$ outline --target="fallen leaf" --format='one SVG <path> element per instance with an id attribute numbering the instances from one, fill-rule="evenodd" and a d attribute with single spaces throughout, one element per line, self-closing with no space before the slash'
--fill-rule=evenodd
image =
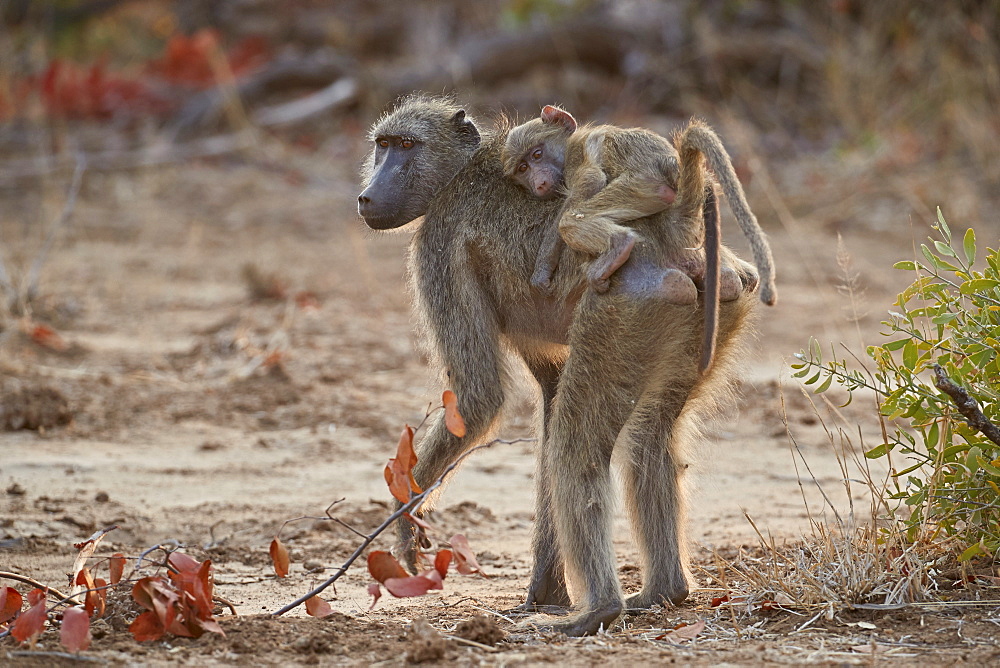
<path id="1" fill-rule="evenodd" d="M 334 612 L 332 608 L 328 602 L 318 596 L 313 596 L 305 601 L 306 610 L 309 615 L 314 617 L 321 618 L 328 616 Z"/>
<path id="2" fill-rule="evenodd" d="M 18 591 L 11 587 L 0 587 L 0 624 L 4 623 L 15 616 L 21 609 L 23 603 L 23 599 Z"/>
<path id="3" fill-rule="evenodd" d="M 706 623 L 703 619 L 691 624 L 682 624 L 655 639 L 673 643 L 678 643 L 695 639 L 699 633 L 705 629 Z"/>
<path id="4" fill-rule="evenodd" d="M 20 642 L 29 642 L 32 646 L 43 631 L 47 620 L 46 603 L 46 592 L 40 589 L 35 589 L 28 593 L 29 608 L 17 617 L 10 630 L 11 635 Z"/>
<path id="5" fill-rule="evenodd" d="M 717 607 L 724 603 L 729 602 L 730 598 L 728 594 L 721 597 L 712 598 L 711 602 L 711 607 Z"/>
<path id="6" fill-rule="evenodd" d="M 442 401 L 445 411 L 445 424 L 448 431 L 458 438 L 463 438 L 466 434 L 466 426 L 463 418 L 458 409 L 458 402 L 456 394 L 450 390 L 445 390 L 442 396 Z"/>
<path id="7" fill-rule="evenodd" d="M 165 634 L 165 628 L 156 613 L 152 611 L 147 611 L 140 614 L 129 626 L 129 630 L 135 640 L 141 642 L 158 640 Z"/>
<path id="8" fill-rule="evenodd" d="M 442 579 L 446 577 L 447 571 L 452 559 L 452 552 L 446 549 L 442 549 L 436 555 L 434 563 L 434 567 L 440 575 Z"/>
<path id="9" fill-rule="evenodd" d="M 110 584 L 116 584 L 121 581 L 126 561 L 124 555 L 120 553 L 116 553 L 109 558 Z"/>
<path id="10" fill-rule="evenodd" d="M 451 546 L 456 565 L 456 569 L 460 574 L 467 575 L 478 573 L 482 574 L 481 566 L 477 562 L 475 554 L 469 545 L 467 538 L 461 534 L 457 534 L 451 537 L 449 542 Z"/>
<path id="11" fill-rule="evenodd" d="M 271 541 L 269 552 L 276 575 L 281 578 L 286 577 L 289 571 L 290 563 L 288 552 L 284 545 L 276 538 Z"/>
<path id="12" fill-rule="evenodd" d="M 400 598 L 422 596 L 432 589 L 441 588 L 440 586 L 435 587 L 435 582 L 429 578 L 420 575 L 401 578 L 390 578 L 384 581 L 383 584 L 388 592 L 395 597 Z"/>
<path id="13" fill-rule="evenodd" d="M 91 640 L 90 625 L 90 618 L 87 612 L 79 607 L 70 607 L 62 612 L 62 623 L 60 633 L 60 643 L 71 652 L 79 652 L 87 649 L 90 645 Z"/>
<path id="14" fill-rule="evenodd" d="M 369 572 L 375 580 L 382 583 L 391 578 L 406 578 L 408 575 L 406 571 L 390 553 L 383 551 L 373 551 L 368 555 L 367 562 Z"/>
<path id="15" fill-rule="evenodd" d="M 167 563 L 175 572 L 186 572 L 195 573 L 199 571 L 203 563 L 186 554 L 178 551 L 174 551 L 168 556 Z"/>
<path id="16" fill-rule="evenodd" d="M 369 594 L 373 597 L 373 600 L 369 610 L 372 610 L 381 596 L 381 589 L 378 582 L 374 582 L 369 584 L 368 589 Z"/>
<path id="17" fill-rule="evenodd" d="M 52 328 L 46 325 L 40 324 L 30 324 L 28 327 L 29 336 L 34 343 L 40 346 L 52 349 L 58 352 L 65 352 L 69 347 L 66 341 Z"/>

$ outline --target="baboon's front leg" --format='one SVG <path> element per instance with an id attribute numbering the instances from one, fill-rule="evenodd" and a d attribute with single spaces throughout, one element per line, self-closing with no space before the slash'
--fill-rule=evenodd
<path id="1" fill-rule="evenodd" d="M 472 298 L 478 287 L 470 279 L 461 293 L 466 299 L 461 302 L 456 301 L 431 315 L 445 319 L 448 323 L 433 323 L 441 359 L 448 373 L 448 384 L 457 396 L 459 410 L 465 420 L 466 434 L 461 439 L 448 432 L 441 411 L 432 417 L 427 433 L 416 446 L 418 461 L 413 471 L 415 481 L 422 489 L 430 486 L 466 451 L 487 439 L 496 425 L 504 400 L 505 377 L 502 368 L 500 342 L 494 314 L 488 309 L 486 297 Z M 416 549 L 413 526 L 405 519 L 397 522 L 404 561 L 411 571 L 416 570 Z M 421 504 L 418 514 L 431 508 L 441 490 Z"/>

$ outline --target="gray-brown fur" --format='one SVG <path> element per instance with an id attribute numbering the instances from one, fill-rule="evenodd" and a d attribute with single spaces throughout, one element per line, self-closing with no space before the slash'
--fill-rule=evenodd
<path id="1" fill-rule="evenodd" d="M 438 416 L 418 445 L 417 483 L 425 487 L 464 451 L 490 437 L 516 374 L 507 373 L 511 363 L 524 364 L 538 383 L 540 416 L 534 561 L 525 608 L 568 605 L 573 590 L 571 614 L 533 621 L 574 636 L 592 633 L 613 623 L 625 608 L 684 599 L 689 587 L 684 553 L 682 476 L 689 447 L 697 447 L 700 418 L 713 412 L 715 402 L 728 392 L 730 373 L 753 306 L 752 287 L 720 307 L 717 363 L 704 375 L 699 370 L 701 308 L 669 304 L 663 297 L 663 280 L 677 241 L 661 213 L 633 223 L 641 237 L 627 263 L 612 276 L 607 293 L 587 290 L 583 256 L 564 248 L 550 297 L 529 285 L 538 249 L 563 207 L 559 198 L 539 202 L 505 178 L 501 160 L 503 127 L 469 154 L 466 129 L 455 130 L 458 108 L 444 100 L 406 101 L 374 126 L 372 133 L 394 147 L 414 119 L 448 128 L 427 145 L 394 151 L 404 158 L 416 149 L 407 177 L 411 195 L 427 205 L 417 213 L 397 201 L 398 211 L 376 198 L 399 177 L 399 170 L 385 171 L 379 165 L 396 164 L 392 155 L 372 156 L 358 211 L 384 229 L 405 225 L 414 216 L 425 215 L 410 244 L 409 267 L 419 315 L 436 360 L 457 396 L 468 430 L 462 439 L 451 436 Z M 618 578 L 611 532 L 612 500 L 611 463 L 613 456 L 624 470 L 626 501 L 642 556 L 643 587 L 625 601 Z M 745 285 L 756 285 L 753 268 L 738 264 Z M 735 263 L 735 257 L 723 247 L 724 262 Z"/>

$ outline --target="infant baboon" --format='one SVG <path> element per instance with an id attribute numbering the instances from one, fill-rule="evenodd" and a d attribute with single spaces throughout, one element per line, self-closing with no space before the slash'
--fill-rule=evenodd
<path id="1" fill-rule="evenodd" d="M 592 287 L 600 293 L 608 290 L 610 276 L 627 260 L 638 238 L 637 232 L 621 224 L 664 211 L 675 199 L 678 168 L 676 153 L 665 138 L 643 129 L 623 129 L 608 125 L 579 127 L 570 112 L 547 104 L 539 117 L 512 129 L 505 143 L 503 157 L 505 171 L 515 182 L 540 199 L 549 199 L 565 189 L 567 197 L 558 227 L 562 239 L 573 249 L 596 257 L 587 273 Z M 553 236 L 540 252 L 533 281 L 542 290 L 548 289 L 561 250 L 558 237 Z M 691 278 L 678 271 L 671 284 L 675 293 L 667 297 L 672 304 L 695 304 L 698 291 Z"/>
<path id="2" fill-rule="evenodd" d="M 675 135 L 673 145 L 664 138 L 641 128 L 624 129 L 608 125 L 579 127 L 571 113 L 548 104 L 539 117 L 512 129 L 505 142 L 503 155 L 505 174 L 539 199 L 549 199 L 562 188 L 568 193 L 558 226 L 559 236 L 573 249 L 596 256 L 587 273 L 591 285 L 597 292 L 607 291 L 610 276 L 626 262 L 640 236 L 624 224 L 667 210 L 669 226 L 705 226 L 704 258 L 692 252 L 677 258 L 664 283 L 666 301 L 675 304 L 694 304 L 697 300 L 696 282 L 705 284 L 705 321 L 702 369 L 709 367 L 715 347 L 717 302 L 735 300 L 743 288 L 735 267 L 719 264 L 721 234 L 714 191 L 706 193 L 702 155 L 716 173 L 750 243 L 763 281 L 761 297 L 768 304 L 774 303 L 773 264 L 766 238 L 745 203 L 745 197 L 720 140 L 708 126 L 694 119 L 684 131 Z M 552 234 L 543 242 L 531 283 L 546 292 L 561 253 L 560 238 Z"/>

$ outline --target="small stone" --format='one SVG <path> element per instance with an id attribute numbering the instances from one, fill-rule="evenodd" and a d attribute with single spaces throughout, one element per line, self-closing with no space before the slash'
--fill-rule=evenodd
<path id="1" fill-rule="evenodd" d="M 19 483 L 15 482 L 6 489 L 6 494 L 14 496 L 23 496 L 27 491 Z"/>
<path id="2" fill-rule="evenodd" d="M 319 572 L 325 570 L 324 564 L 320 561 L 316 559 L 308 559 L 303 563 L 303 567 L 306 571 L 313 572 Z"/>
<path id="3" fill-rule="evenodd" d="M 95 496 L 95 501 L 99 503 L 107 503 L 110 499 L 109 494 L 103 491 L 99 491 Z"/>

